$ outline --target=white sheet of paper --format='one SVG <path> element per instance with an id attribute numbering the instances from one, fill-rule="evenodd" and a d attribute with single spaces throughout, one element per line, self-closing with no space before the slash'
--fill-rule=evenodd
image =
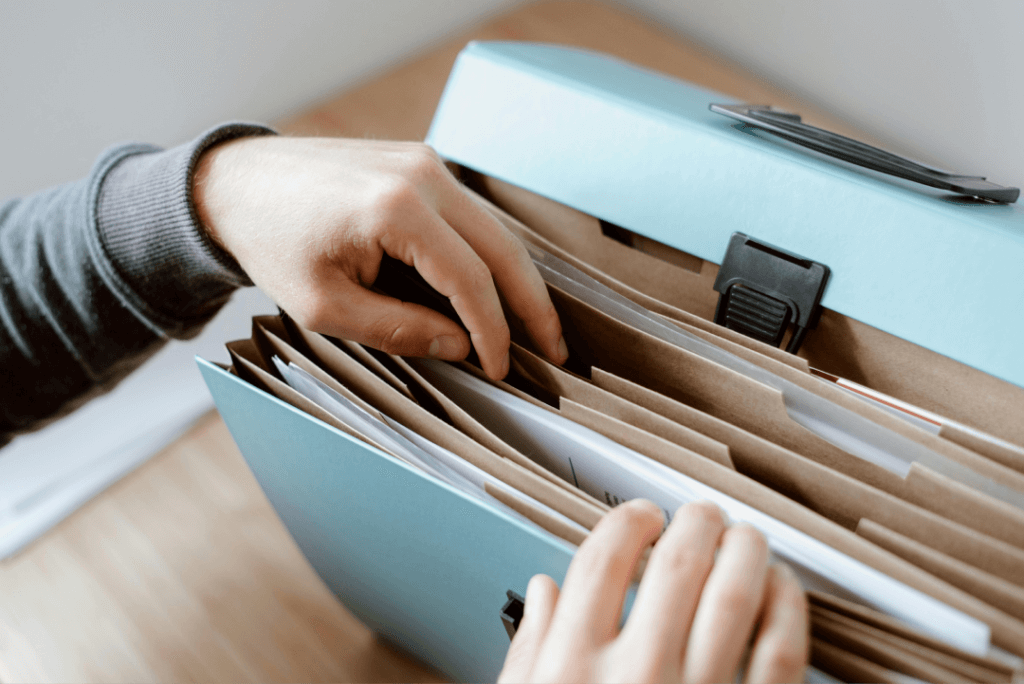
<path id="1" fill-rule="evenodd" d="M 733 522 L 747 522 L 765 533 L 771 551 L 791 565 L 806 589 L 818 589 L 880 610 L 961 649 L 980 655 L 989 651 L 989 626 L 918 591 L 741 502 L 569 420 L 509 394 L 465 372 L 440 361 L 421 359 L 412 362 L 426 378 L 494 433 L 531 458 L 588 493 L 613 505 L 634 498 L 646 498 L 655 502 L 670 516 L 680 506 L 690 501 L 707 500 L 717 503 Z"/>

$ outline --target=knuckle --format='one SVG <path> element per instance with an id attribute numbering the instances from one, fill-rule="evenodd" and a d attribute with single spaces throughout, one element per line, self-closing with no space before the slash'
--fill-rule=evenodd
<path id="1" fill-rule="evenodd" d="M 411 179 L 422 182 L 433 180 L 439 177 L 444 169 L 443 163 L 435 151 L 429 146 L 418 142 L 410 148 L 405 160 L 405 170 Z"/>
<path id="2" fill-rule="evenodd" d="M 466 265 L 464 273 L 468 282 L 475 292 L 480 292 L 484 290 L 489 286 L 493 284 L 491 271 L 483 260 L 476 258 Z"/>
<path id="3" fill-rule="evenodd" d="M 502 349 L 508 349 L 511 344 L 511 334 L 509 326 L 506 322 L 503 322 L 495 328 L 491 335 L 494 342 L 496 344 Z"/>
<path id="4" fill-rule="evenodd" d="M 522 268 L 528 267 L 532 267 L 532 260 L 522 243 L 516 236 L 499 224 L 496 226 L 502 236 L 501 249 L 501 256 L 508 262 L 516 265 Z"/>
<path id="5" fill-rule="evenodd" d="M 379 322 L 369 344 L 374 348 L 386 353 L 393 354 L 409 353 L 412 345 L 417 338 L 416 332 L 409 326 L 403 323 L 385 319 L 384 321 Z"/>
<path id="6" fill-rule="evenodd" d="M 372 200 L 373 206 L 383 215 L 386 224 L 406 216 L 410 212 L 421 206 L 422 200 L 416 185 L 402 176 L 394 176 L 380 182 Z"/>

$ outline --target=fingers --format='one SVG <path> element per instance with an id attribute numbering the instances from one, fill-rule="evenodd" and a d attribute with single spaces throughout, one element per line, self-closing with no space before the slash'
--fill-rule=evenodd
<path id="1" fill-rule="evenodd" d="M 768 551 L 764 537 L 751 526 L 741 524 L 730 528 L 723 534 L 721 549 L 705 584 L 690 631 L 684 662 L 684 680 L 688 682 L 715 682 L 732 681 L 747 645 L 764 596 L 767 573 Z"/>
<path id="2" fill-rule="evenodd" d="M 636 565 L 644 549 L 652 543 L 662 531 L 664 520 L 663 512 L 650 501 L 633 500 L 615 508 L 602 519 L 579 548 L 567 572 L 556 611 L 549 630 L 549 637 L 545 646 L 567 654 L 580 653 L 611 640 L 617 630 L 624 599 Z"/>
<path id="3" fill-rule="evenodd" d="M 449 190 L 442 199 L 441 214 L 454 230 L 460 234 L 488 266 L 498 287 L 512 310 L 523 322 L 536 345 L 552 361 L 561 365 L 568 356 L 557 314 L 548 294 L 546 286 L 523 245 L 517 238 L 466 193 L 453 180 L 449 185 Z"/>
<path id="4" fill-rule="evenodd" d="M 391 354 L 410 356 L 428 356 L 449 360 L 462 359 L 469 353 L 470 342 L 465 333 L 456 323 L 440 313 L 426 307 L 406 302 L 370 291 L 350 281 L 340 279 L 329 290 L 329 296 L 320 300 L 314 310 L 301 311 L 295 318 L 303 327 L 336 337 L 352 340 Z"/>
<path id="5" fill-rule="evenodd" d="M 802 681 L 808 658 L 809 638 L 809 619 L 806 597 L 795 576 L 786 565 L 775 565 L 770 568 L 760 626 L 756 635 L 747 670 L 746 680 L 747 684 L 764 684 Z"/>
<path id="6" fill-rule="evenodd" d="M 663 681 L 677 677 L 683 651 L 705 582 L 715 562 L 715 552 L 726 526 L 721 511 L 711 502 L 699 502 L 680 507 L 668 528 L 654 547 L 628 620 L 620 638 L 625 651 L 634 655 L 634 672 L 637 681 Z"/>
<path id="7" fill-rule="evenodd" d="M 506 375 L 509 363 L 508 352 L 510 341 L 510 333 L 489 268 L 470 246 L 436 214 L 432 213 L 426 205 L 420 205 L 418 214 L 382 241 L 382 246 L 388 254 L 414 267 L 433 288 L 450 300 L 458 315 L 469 331 L 472 342 L 478 353 L 484 371 L 492 378 L 499 379 Z"/>
<path id="8" fill-rule="evenodd" d="M 536 575 L 531 579 L 526 592 L 523 618 L 509 648 L 502 671 L 498 678 L 498 682 L 521 682 L 530 680 L 534 663 L 536 662 L 554 612 L 559 594 L 558 585 L 547 575 Z"/>

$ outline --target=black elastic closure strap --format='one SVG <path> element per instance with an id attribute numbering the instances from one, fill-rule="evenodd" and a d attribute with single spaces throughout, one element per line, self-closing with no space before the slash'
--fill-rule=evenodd
<path id="1" fill-rule="evenodd" d="M 715 323 L 779 348 L 791 323 L 796 326 L 786 349 L 790 353 L 797 353 L 809 329 L 816 328 L 821 312 L 820 304 L 831 270 L 824 265 L 759 241 L 737 232 L 733 234 L 714 285 L 720 296 L 715 315 Z"/>
<path id="2" fill-rule="evenodd" d="M 500 614 L 501 619 L 510 640 L 511 641 L 519 627 L 522 618 L 524 613 L 525 602 L 523 597 L 511 590 L 507 590 L 506 595 L 508 599 L 501 609 Z"/>
<path id="3" fill-rule="evenodd" d="M 1021 193 L 1018 188 L 1000 186 L 980 176 L 970 176 L 946 172 L 852 139 L 802 122 L 800 115 L 778 110 L 768 106 L 710 104 L 710 110 L 769 132 L 793 143 L 862 167 L 929 186 L 997 203 L 1014 203 Z"/>

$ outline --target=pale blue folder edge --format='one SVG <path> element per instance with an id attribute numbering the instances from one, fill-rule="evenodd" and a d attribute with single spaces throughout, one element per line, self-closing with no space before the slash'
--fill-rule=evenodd
<path id="1" fill-rule="evenodd" d="M 213 364 L 197 357 L 199 367 L 223 418 L 262 489 L 314 569 L 351 612 L 372 629 L 459 681 L 495 681 L 510 643 L 499 616 L 508 588 L 524 596 L 528 580 L 536 573 L 548 574 L 561 584 L 574 548 L 543 536 L 501 512 L 482 504 L 271 396 Z"/>
<path id="2" fill-rule="evenodd" d="M 1024 363 L 1020 351 L 1024 328 L 1024 206 L 956 203 L 944 192 L 891 179 L 785 145 L 708 110 L 709 103 L 734 103 L 733 99 L 598 54 L 536 43 L 471 43 L 458 58 L 426 139 L 442 156 L 719 264 L 731 234 L 737 230 L 829 266 L 833 272 L 823 303 L 827 307 L 1023 387 Z"/>

